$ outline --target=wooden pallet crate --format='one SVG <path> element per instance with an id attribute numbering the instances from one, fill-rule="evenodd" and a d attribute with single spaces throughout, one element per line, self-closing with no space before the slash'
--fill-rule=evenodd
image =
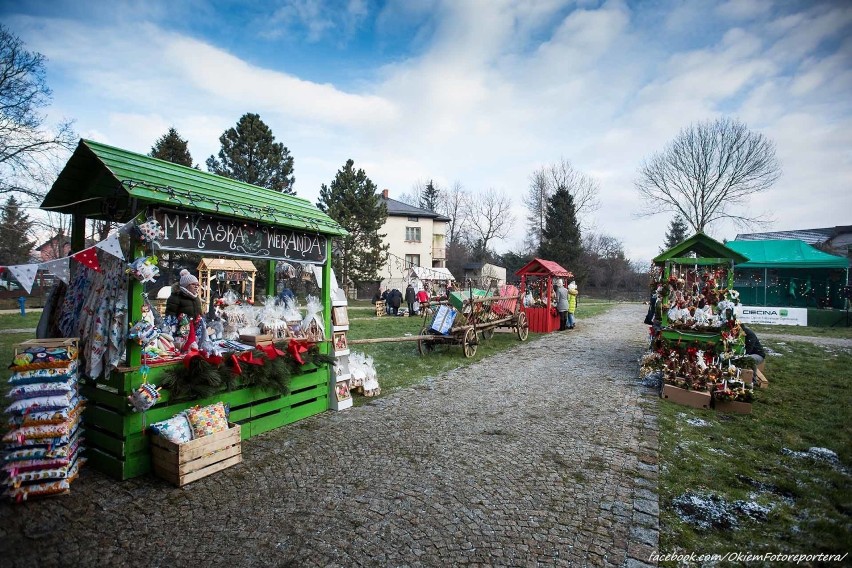
<path id="1" fill-rule="evenodd" d="M 204 399 L 172 400 L 165 388 L 160 402 L 144 414 L 132 412 L 126 400 L 126 395 L 142 381 L 128 372 L 110 382 L 114 387 L 103 384 L 108 381 L 98 380 L 98 386 L 86 384 L 81 392 L 89 400 L 84 415 L 84 428 L 86 432 L 89 466 L 115 478 L 123 480 L 146 474 L 152 470 L 152 455 L 149 442 L 154 437 L 144 432 L 146 426 L 154 422 L 167 419 L 190 406 L 213 404 L 219 400 L 230 404 L 230 420 L 241 425 L 241 436 L 245 439 L 328 410 L 329 404 L 328 390 L 329 370 L 325 367 L 318 369 L 307 364 L 305 373 L 293 377 L 288 395 L 278 395 L 255 388 L 241 388 L 234 391 L 218 393 Z M 154 367 L 151 374 L 156 385 L 162 378 Z"/>
<path id="2" fill-rule="evenodd" d="M 151 454 L 154 473 L 160 477 L 180 487 L 242 462 L 241 447 L 241 427 L 230 422 L 229 429 L 183 443 L 177 444 L 159 436 L 151 436 Z"/>

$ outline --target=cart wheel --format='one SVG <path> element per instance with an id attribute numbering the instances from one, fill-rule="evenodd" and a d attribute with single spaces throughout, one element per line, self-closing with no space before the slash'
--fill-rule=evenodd
<path id="1" fill-rule="evenodd" d="M 481 330 L 481 335 L 484 340 L 489 340 L 493 337 L 495 333 L 495 329 L 492 327 Z"/>
<path id="2" fill-rule="evenodd" d="M 465 357 L 470 358 L 474 356 L 476 352 L 477 346 L 477 338 L 476 333 L 473 328 L 466 330 L 463 341 L 463 345 Z"/>
<path id="3" fill-rule="evenodd" d="M 428 340 L 420 339 L 418 342 L 418 350 L 420 355 L 422 356 L 434 350 L 434 345 L 432 341 Z M 429 328 L 425 327 L 421 330 L 420 335 L 428 335 Z"/>
<path id="4" fill-rule="evenodd" d="M 524 341 L 528 338 L 529 332 L 529 324 L 525 313 L 522 312 L 518 314 L 517 323 L 517 334 L 520 341 Z"/>

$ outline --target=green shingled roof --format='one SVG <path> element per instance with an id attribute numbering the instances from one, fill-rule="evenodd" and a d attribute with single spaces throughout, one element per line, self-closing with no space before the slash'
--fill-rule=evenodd
<path id="1" fill-rule="evenodd" d="M 342 235 L 347 233 L 336 222 L 307 200 L 110 146 L 83 138 L 42 203 L 42 208 L 63 213 L 77 213 L 92 218 L 108 218 L 125 221 L 150 203 L 260 222 L 264 224 L 312 230 L 329 235 Z"/>
<path id="2" fill-rule="evenodd" d="M 702 232 L 699 232 L 679 243 L 673 247 L 665 251 L 653 259 L 654 264 L 663 264 L 667 261 L 675 258 L 684 257 L 690 253 L 695 253 L 700 257 L 708 257 L 729 259 L 738 264 L 748 261 L 748 257 L 736 251 L 713 239 Z"/>

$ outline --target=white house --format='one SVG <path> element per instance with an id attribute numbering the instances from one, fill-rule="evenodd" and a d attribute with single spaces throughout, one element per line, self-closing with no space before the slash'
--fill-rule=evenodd
<path id="1" fill-rule="evenodd" d="M 441 280 L 446 281 L 447 276 L 446 263 L 446 233 L 450 219 L 433 211 L 417 207 L 389 198 L 389 189 L 383 189 L 382 198 L 387 207 L 388 217 L 380 232 L 385 234 L 383 244 L 389 244 L 388 261 L 381 273 L 382 278 L 381 286 L 385 288 L 397 288 L 403 291 L 412 277 L 411 268 L 422 267 L 420 273 L 437 281 Z"/>

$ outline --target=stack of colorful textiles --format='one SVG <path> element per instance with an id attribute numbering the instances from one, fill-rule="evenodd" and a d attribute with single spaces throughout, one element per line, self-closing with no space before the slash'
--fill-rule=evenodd
<path id="1" fill-rule="evenodd" d="M 29 341 L 19 346 L 11 367 L 10 388 L 6 397 L 13 402 L 5 410 L 8 417 L 7 431 L 3 437 L 3 464 L 5 495 L 18 502 L 34 497 L 66 493 L 85 460 L 82 455 L 81 421 L 84 401 L 78 394 L 78 339 Z"/>

